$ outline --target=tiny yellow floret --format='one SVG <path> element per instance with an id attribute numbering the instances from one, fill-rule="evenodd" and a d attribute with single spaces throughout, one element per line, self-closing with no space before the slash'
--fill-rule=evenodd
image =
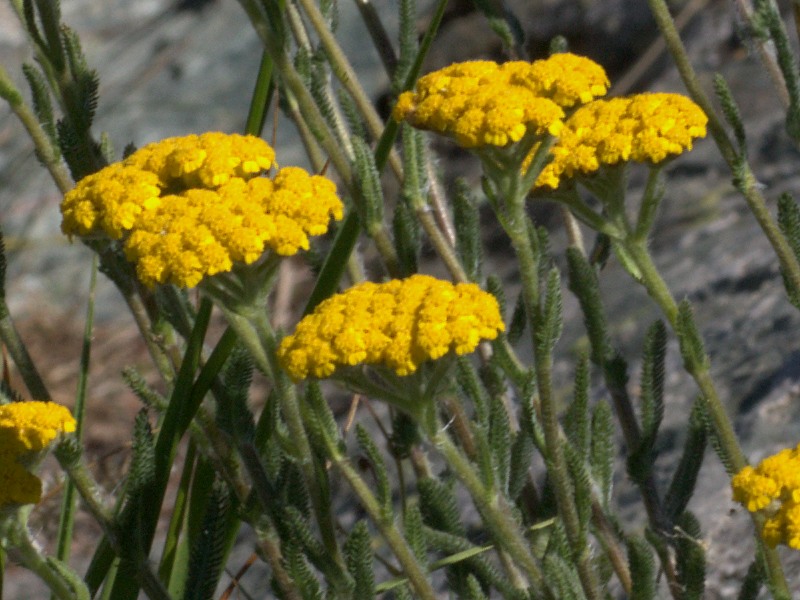
<path id="1" fill-rule="evenodd" d="M 330 219 L 342 219 L 343 207 L 332 181 L 295 167 L 280 169 L 271 180 L 261 175 L 275 165 L 275 152 L 267 143 L 256 137 L 211 132 L 198 135 L 170 138 L 143 147 L 127 158 L 83 179 L 66 195 L 62 205 L 62 229 L 67 235 L 92 236 L 106 235 L 112 239 L 122 239 L 125 256 L 135 264 L 138 277 L 147 286 L 172 283 L 181 287 L 194 287 L 206 277 L 231 270 L 235 263 L 251 264 L 259 259 L 267 248 L 284 257 L 309 248 L 309 236 L 326 234 Z"/>
<path id="2" fill-rule="evenodd" d="M 43 451 L 62 434 L 75 432 L 76 422 L 67 408 L 52 402 L 38 401 L 27 401 L 0 405 L 0 507 L 11 505 L 28 504 L 39 502 L 41 495 L 41 481 L 26 469 L 27 462 Z"/>
<path id="3" fill-rule="evenodd" d="M 473 352 L 481 340 L 493 340 L 504 327 L 497 300 L 474 284 L 455 284 L 424 275 L 414 275 L 406 279 L 389 281 L 381 284 L 365 282 L 322 302 L 315 310 L 300 321 L 294 334 L 285 338 L 277 351 L 280 364 L 296 382 L 308 377 L 323 378 L 331 376 L 338 368 L 361 364 L 386 366 L 402 376 L 414 373 L 423 362 L 439 358 L 451 352 L 461 355 Z"/>
<path id="4" fill-rule="evenodd" d="M 800 551 L 800 444 L 797 447 L 783 450 L 762 460 L 756 467 L 747 466 L 735 475 L 732 479 L 733 500 L 739 502 L 752 512 L 763 510 L 767 513 L 768 517 L 762 530 L 762 536 L 767 544 L 773 547 L 781 543 Z"/>
<path id="5" fill-rule="evenodd" d="M 692 149 L 693 140 L 706 135 L 707 118 L 703 110 L 685 95 L 666 93 L 644 93 L 626 97 L 596 100 L 579 108 L 566 120 L 556 143 L 551 149 L 552 161 L 544 168 L 534 187 L 539 188 L 548 187 L 554 189 L 564 180 L 580 175 L 591 175 L 603 165 L 609 166 L 628 161 L 656 164 Z"/>
<path id="6" fill-rule="evenodd" d="M 452 136 L 461 147 L 504 146 L 519 141 L 528 133 L 557 135 L 563 125 L 564 109 L 593 99 L 606 93 L 608 80 L 602 67 L 587 58 L 569 54 L 559 54 L 532 63 L 517 61 L 500 64 L 489 61 L 473 61 L 454 64 L 421 77 L 417 82 L 415 91 L 401 93 L 393 112 L 396 121 L 406 121 L 414 127 Z"/>

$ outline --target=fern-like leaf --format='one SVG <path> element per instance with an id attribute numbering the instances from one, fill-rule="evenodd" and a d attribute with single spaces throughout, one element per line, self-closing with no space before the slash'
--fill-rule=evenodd
<path id="1" fill-rule="evenodd" d="M 215 591 L 224 567 L 224 560 L 227 532 L 228 515 L 231 507 L 229 494 L 226 486 L 221 480 L 216 479 L 213 485 L 200 532 L 193 545 L 188 566 L 185 590 L 183 597 L 186 600 L 210 600 L 215 597 Z"/>

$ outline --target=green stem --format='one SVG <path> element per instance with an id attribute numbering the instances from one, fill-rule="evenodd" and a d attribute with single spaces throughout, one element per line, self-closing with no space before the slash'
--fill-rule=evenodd
<path id="1" fill-rule="evenodd" d="M 239 0 L 250 20 L 253 27 L 273 61 L 276 73 L 293 94 L 307 123 L 329 156 L 333 165 L 339 173 L 346 188 L 352 191 L 353 175 L 349 160 L 327 125 L 324 118 L 291 61 L 279 38 L 275 33 L 263 11 L 261 3 L 256 0 Z"/>
<path id="2" fill-rule="evenodd" d="M 497 547 L 504 548 L 525 572 L 531 583 L 540 592 L 547 591 L 547 584 L 544 576 L 532 553 L 529 545 L 512 516 L 513 510 L 502 495 L 495 493 L 490 494 L 466 456 L 459 450 L 445 432 L 440 430 L 432 440 L 458 478 L 465 486 L 471 495 L 491 533 Z"/>
<path id="3" fill-rule="evenodd" d="M 437 596 L 430 583 L 426 573 L 393 520 L 385 518 L 377 500 L 367 485 L 345 457 L 341 455 L 335 447 L 332 440 L 326 440 L 336 468 L 340 471 L 360 500 L 364 508 L 373 520 L 400 563 L 406 576 L 414 589 L 418 597 L 428 600 L 436 600 Z"/>
<path id="4" fill-rule="evenodd" d="M 599 582 L 591 562 L 590 550 L 575 507 L 571 480 L 561 444 L 562 440 L 555 400 L 552 395 L 552 356 L 549 350 L 549 341 L 541 344 L 536 338 L 540 323 L 538 259 L 531 244 L 524 201 L 525 193 L 515 193 L 512 187 L 511 193 L 506 197 L 506 208 L 508 212 L 507 231 L 518 258 L 522 283 L 522 291 L 526 306 L 533 343 L 537 388 L 540 400 L 541 415 L 548 454 L 549 472 L 555 489 L 558 508 L 570 543 L 583 589 L 590 600 L 597 600 L 601 598 Z"/>
<path id="5" fill-rule="evenodd" d="M 384 124 L 360 83 L 358 77 L 327 24 L 316 3 L 311 0 L 298 0 L 319 37 L 334 73 L 344 87 L 353 98 L 372 136 L 376 139 L 380 138 L 384 128 Z M 402 165 L 396 153 L 392 150 L 389 157 L 389 163 L 398 180 L 402 182 L 403 176 Z"/>
<path id="6" fill-rule="evenodd" d="M 686 363 L 687 370 L 695 380 L 700 390 L 706 412 L 710 420 L 722 454 L 724 463 L 731 473 L 736 473 L 745 467 L 747 463 L 726 410 L 717 393 L 707 361 L 690 359 Z M 677 331 L 678 319 L 678 307 L 668 288 L 658 272 L 644 243 L 627 242 L 626 248 L 639 269 L 642 283 L 660 307 L 673 329 Z M 759 537 L 765 519 L 758 513 L 750 513 L 758 533 L 757 538 L 761 544 L 767 566 L 770 587 L 783 599 L 791 598 L 777 551 L 765 545 Z M 679 343 L 682 347 L 687 342 L 679 336 Z M 692 352 L 683 352 L 685 357 L 692 357 Z"/>
<path id="7" fill-rule="evenodd" d="M 318 480 L 312 450 L 302 417 L 296 387 L 290 383 L 277 362 L 276 354 L 277 346 L 275 335 L 265 310 L 252 310 L 245 317 L 226 308 L 221 307 L 231 325 L 237 332 L 254 357 L 257 363 L 270 378 L 277 390 L 282 413 L 289 430 L 293 454 L 304 474 L 320 527 L 322 537 L 327 549 L 334 561 L 343 566 L 344 562 L 335 537 L 335 525 L 330 503 L 326 501 Z"/>
<path id="8" fill-rule="evenodd" d="M 53 594 L 62 600 L 90 600 L 90 593 L 78 575 L 70 570 L 68 566 L 53 559 L 43 556 L 32 541 L 26 524 L 17 517 L 9 532 L 9 540 L 19 557 L 21 562 L 26 568 L 35 573 L 47 584 Z"/>
<path id="9" fill-rule="evenodd" d="M 686 367 L 695 380 L 703 396 L 705 405 L 712 422 L 726 462 L 734 472 L 741 471 L 747 464 L 726 411 L 716 391 L 707 363 L 690 359 Z M 624 245 L 640 272 L 642 284 L 659 306 L 674 330 L 678 331 L 678 307 L 666 283 L 658 271 L 644 243 L 627 240 Z M 685 344 L 685 340 L 679 337 L 679 344 Z M 688 357 L 691 352 L 683 354 Z"/>
<path id="10" fill-rule="evenodd" d="M 35 365 L 10 316 L 8 307 L 3 296 L 0 300 L 0 338 L 3 342 L 17 367 L 24 382 L 32 398 L 39 400 L 49 400 L 51 397 L 44 382 Z"/>
<path id="11" fill-rule="evenodd" d="M 580 197 L 575 187 L 561 190 L 548 197 L 549 199 L 569 208 L 573 215 L 592 229 L 613 238 L 621 237 L 622 233 L 612 222 L 590 208 Z"/>
<path id="12" fill-rule="evenodd" d="M 54 182 L 62 194 L 66 194 L 73 186 L 71 178 L 60 160 L 58 151 L 54 147 L 38 120 L 28 105 L 24 103 L 22 96 L 13 83 L 6 70 L 0 65 L 0 97 L 5 99 L 24 127 L 34 144 L 38 156 L 50 174 Z"/>
<path id="13" fill-rule="evenodd" d="M 744 157 L 740 155 L 728 137 L 723 124 L 717 115 L 712 104 L 700 85 L 665 0 L 648 0 L 653 15 L 685 85 L 692 99 L 701 107 L 708 117 L 708 128 L 722 155 L 735 175 L 737 186 L 742 193 L 751 211 L 774 249 L 785 277 L 791 282 L 791 288 L 800 289 L 800 263 L 773 218 L 759 189 L 757 181 Z"/>
<path id="14" fill-rule="evenodd" d="M 657 166 L 651 166 L 649 170 L 646 186 L 644 191 L 637 221 L 632 237 L 633 242 L 644 242 L 652 228 L 663 194 L 663 189 L 661 177 L 661 167 Z"/>
<path id="15" fill-rule="evenodd" d="M 93 335 L 95 296 L 97 278 L 98 256 L 93 255 L 87 311 L 78 377 L 75 405 L 73 415 L 77 423 L 74 435 L 78 444 L 82 444 L 85 416 L 85 405 Z M 76 506 L 75 501 L 76 490 L 74 484 L 71 480 L 67 480 L 62 501 L 62 505 L 59 525 L 58 540 L 56 555 L 58 559 L 65 562 L 69 560 L 70 546 L 72 539 Z"/>

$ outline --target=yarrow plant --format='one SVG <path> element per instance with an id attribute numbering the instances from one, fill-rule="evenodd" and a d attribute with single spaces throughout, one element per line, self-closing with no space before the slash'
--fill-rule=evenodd
<path id="1" fill-rule="evenodd" d="M 784 573 L 776 545 L 800 551 L 800 445 L 750 466 L 740 447 L 689 300 L 677 301 L 656 265 L 650 246 L 671 165 L 709 133 L 777 256 L 789 301 L 800 309 L 800 208 L 790 196 L 780 198 L 777 224 L 750 169 L 743 122 L 724 80 L 715 82 L 724 123 L 698 83 L 663 0 L 648 2 L 688 90 L 615 96 L 601 60 L 562 51 L 525 61 L 516 18 L 500 16 L 481 3 L 510 60 L 468 60 L 425 74 L 419 72 L 444 15 L 447 0 L 437 0 L 427 33 L 418 41 L 414 2 L 400 0 L 400 40 L 388 39 L 378 7 L 361 7 L 392 82 L 395 102 L 389 118 L 381 118 L 336 39 L 336 3 L 301 0 L 286 4 L 239 0 L 264 47 L 244 133 L 205 132 L 167 138 L 117 156 L 106 135 L 99 142 L 92 127 L 99 86 L 75 32 L 62 23 L 57 1 L 13 0 L 11 6 L 30 39 L 38 66 L 24 66 L 31 103 L 0 66 L 0 94 L 19 118 L 61 194 L 62 233 L 96 253 L 95 267 L 117 285 L 149 352 L 153 365 L 124 371 L 125 381 L 144 406 L 132 424 L 131 464 L 120 481 L 98 482 L 82 435 L 94 427 L 90 373 L 94 300 L 90 300 L 74 412 L 47 400 L 52 395 L 14 325 L 5 296 L 5 254 L 0 243 L 0 337 L 28 393 L 0 383 L 0 401 L 32 396 L 43 401 L 0 403 L 0 569 L 9 557 L 34 572 L 60 600 L 198 599 L 230 596 L 302 598 L 486 598 L 688 600 L 704 597 L 707 574 L 732 567 L 709 562 L 704 550 L 714 544 L 690 504 L 709 444 L 729 474 L 732 498 L 747 509 L 754 533 L 752 565 L 741 573 L 741 598 L 754 598 L 764 589 L 779 600 L 789 600 L 800 584 L 795 573 Z M 648 295 L 664 318 L 647 327 L 640 358 L 616 349 L 614 320 L 638 327 L 638 315 L 607 315 L 601 281 L 608 260 L 615 260 Z M 761 1 L 754 22 L 780 56 L 768 69 L 785 86 L 788 134 L 798 140 L 800 96 L 781 15 Z M 34 468 L 50 447 L 66 479 L 54 555 L 28 522 L 43 492 Z M 657 459 L 666 442 L 659 429 L 666 410 L 677 424 L 683 413 L 667 389 L 672 336 L 698 397 L 675 439 L 686 440 L 677 468 Z M 287 165 L 260 135 L 271 110 L 296 127 L 312 170 Z M 450 182 L 438 173 L 450 163 L 435 155 L 429 140 L 437 135 L 477 158 L 473 181 Z M 70 556 L 76 511 L 85 510 L 102 532 L 85 573 Z M 506 279 L 482 265 L 482 242 L 495 219 L 509 243 Z M 564 276 L 582 314 L 586 344 L 561 344 Z M 637 487 L 643 518 L 631 523 L 620 515 L 613 483 L 624 475 Z M 567 241 L 556 241 L 531 216 L 531 204 L 547 201 L 560 207 Z M 233 547 L 246 545 L 253 559 L 242 565 Z M 642 363 L 633 386 L 627 359 Z"/>
<path id="2" fill-rule="evenodd" d="M 666 93 L 645 93 L 627 97 L 597 100 L 581 107 L 569 117 L 550 153 L 553 157 L 536 180 L 535 187 L 558 189 L 561 183 L 578 175 L 586 176 L 596 172 L 603 166 L 611 166 L 630 161 L 657 164 L 690 150 L 694 139 L 705 137 L 707 117 L 693 101 L 683 95 Z"/>
<path id="3" fill-rule="evenodd" d="M 564 109 L 606 94 L 609 80 L 601 66 L 585 57 L 564 53 L 531 63 L 516 61 L 499 64 L 489 61 L 474 61 L 455 64 L 419 78 L 414 91 L 400 94 L 392 115 L 397 120 L 406 120 L 413 126 L 453 136 L 459 145 L 470 148 L 487 145 L 502 146 L 519 141 L 528 133 L 538 135 L 545 133 L 558 135 L 563 125 Z"/>
<path id="4" fill-rule="evenodd" d="M 0 507 L 38 503 L 41 497 L 41 481 L 27 470 L 40 459 L 43 452 L 62 435 L 74 432 L 76 424 L 74 419 L 66 407 L 51 402 L 27 401 L 0 405 L 0 485 Z"/>
<path id="5" fill-rule="evenodd" d="M 770 515 L 764 524 L 762 533 L 766 542 L 773 547 L 781 543 L 795 549 L 800 549 L 800 447 L 785 449 L 776 454 L 763 459 L 756 467 L 746 466 L 732 478 L 733 498 L 752 512 L 763 510 Z"/>
<path id="6" fill-rule="evenodd" d="M 275 164 L 275 152 L 265 141 L 252 136 L 228 135 L 213 132 L 181 138 L 171 138 L 145 146 L 120 163 L 115 163 L 84 179 L 66 195 L 62 204 L 62 231 L 71 236 L 89 237 L 104 234 L 112 239 L 123 239 L 125 256 L 136 265 L 137 276 L 147 286 L 170 283 L 183 287 L 195 287 L 203 278 L 230 271 L 235 263 L 250 264 L 261 258 L 267 248 L 284 257 L 309 248 L 308 236 L 326 234 L 330 218 L 341 219 L 343 207 L 332 181 L 295 167 L 280 168 L 273 178 L 260 176 Z"/>
<path id="7" fill-rule="evenodd" d="M 386 366 L 402 377 L 414 373 L 423 362 L 437 359 L 450 352 L 461 355 L 473 352 L 481 340 L 493 340 L 505 328 L 496 299 L 473 284 L 454 284 L 423 275 L 415 275 L 404 280 L 394 280 L 381 284 L 364 282 L 323 302 L 299 323 L 294 334 L 285 338 L 278 351 L 278 361 L 295 381 L 309 377 L 324 378 L 333 375 L 337 368 L 361 364 Z"/>

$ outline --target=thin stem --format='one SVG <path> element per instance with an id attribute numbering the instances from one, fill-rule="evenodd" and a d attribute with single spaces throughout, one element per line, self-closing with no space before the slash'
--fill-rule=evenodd
<path id="1" fill-rule="evenodd" d="M 50 589 L 53 594 L 62 600 L 90 600 L 91 596 L 85 585 L 77 574 L 72 572 L 65 563 L 59 563 L 57 567 L 53 559 L 48 559 L 42 555 L 32 540 L 26 524 L 17 517 L 11 525 L 11 530 L 9 534 L 10 542 L 14 547 L 22 564 L 42 579 Z"/>
<path id="2" fill-rule="evenodd" d="M 456 282 L 468 282 L 469 279 L 464 269 L 451 244 L 437 224 L 430 209 L 422 202 L 420 197 L 419 202 L 412 198 L 412 205 L 414 206 L 415 214 L 423 229 L 427 235 L 431 243 L 453 278 Z"/>
<path id="3" fill-rule="evenodd" d="M 777 61 L 775 57 L 774 44 L 768 39 L 763 39 L 757 35 L 753 35 L 747 41 L 756 48 L 759 57 L 778 94 L 779 99 L 784 108 L 788 108 L 790 104 L 790 97 L 786 82 Z M 754 14 L 752 3 L 748 0 L 734 0 L 735 9 L 739 12 L 742 19 L 746 21 L 749 26 L 753 26 Z"/>
<path id="4" fill-rule="evenodd" d="M 504 497 L 496 493 L 490 494 L 466 456 L 453 444 L 446 432 L 440 430 L 432 440 L 458 478 L 465 486 L 470 493 L 492 535 L 497 547 L 504 548 L 508 553 L 522 568 L 533 585 L 541 591 L 547 591 L 546 579 L 534 558 L 529 545 L 518 525 L 511 516 L 513 512 Z"/>
<path id="5" fill-rule="evenodd" d="M 566 206 L 561 206 L 561 214 L 564 221 L 564 226 L 570 246 L 576 248 L 582 255 L 586 256 L 585 246 L 583 236 L 578 222 L 570 210 Z"/>
<path id="6" fill-rule="evenodd" d="M 31 109 L 23 100 L 22 96 L 13 83 L 6 70 L 0 64 L 0 97 L 5 99 L 24 127 L 34 144 L 37 156 L 42 162 L 50 174 L 54 182 L 62 194 L 66 194 L 73 186 L 71 178 L 61 161 L 58 151 L 53 145 Z"/>
<path id="7" fill-rule="evenodd" d="M 594 524 L 597 537 L 606 553 L 625 593 L 629 598 L 632 592 L 633 584 L 627 560 L 624 553 L 620 547 L 613 527 L 606 517 L 602 509 L 598 503 L 592 502 L 592 520 Z"/>
<path id="8" fill-rule="evenodd" d="M 548 343 L 540 343 L 536 338 L 540 323 L 538 259 L 531 244 L 524 201 L 525 193 L 514 188 L 520 178 L 513 177 L 504 199 L 508 217 L 505 227 L 519 260 L 523 296 L 526 306 L 533 344 L 537 389 L 539 393 L 542 421 L 550 466 L 548 470 L 555 489 L 558 511 L 562 519 L 572 550 L 583 589 L 590 600 L 597 600 L 601 597 L 599 582 L 591 562 L 589 547 L 576 510 L 570 477 L 562 447 L 561 433 L 555 401 L 552 395 L 552 357 Z"/>
<path id="9" fill-rule="evenodd" d="M 647 237 L 651 229 L 657 213 L 660 202 L 663 196 L 663 186 L 661 178 L 661 168 L 657 166 L 651 166 L 649 170 L 646 186 L 644 191 L 637 221 L 632 237 L 632 240 L 636 242 L 643 242 Z"/>
<path id="10" fill-rule="evenodd" d="M 250 20 L 253 27 L 273 61 L 275 65 L 276 72 L 286 86 L 295 96 L 301 111 L 310 128 L 328 154 L 333 165 L 339 174 L 348 190 L 352 190 L 353 180 L 353 175 L 349 160 L 346 155 L 342 152 L 337 140 L 328 127 L 325 120 L 291 61 L 280 41 L 273 31 L 257 0 L 239 0 Z"/>
<path id="11" fill-rule="evenodd" d="M 427 147 L 423 146 L 422 150 L 423 154 L 426 175 L 430 188 L 428 203 L 433 211 L 438 225 L 442 232 L 445 234 L 450 246 L 455 246 L 456 238 L 454 227 L 446 207 L 446 199 L 440 182 L 434 167 L 434 162 Z"/>
<path id="12" fill-rule="evenodd" d="M 707 361 L 698 361 L 691 359 L 685 361 L 686 368 L 698 385 L 706 412 L 712 424 L 726 468 L 732 475 L 745 467 L 747 463 L 726 410 L 718 395 L 710 373 Z M 675 301 L 653 263 L 644 243 L 630 243 L 625 246 L 639 269 L 643 284 L 667 317 L 673 329 L 677 330 L 678 308 Z M 757 532 L 757 539 L 761 545 L 767 567 L 771 588 L 777 591 L 779 597 L 787 599 L 791 597 L 779 558 L 775 549 L 765 545 Z M 761 531 L 764 519 L 759 513 L 750 513 L 757 531 Z M 683 337 L 679 337 L 679 342 L 682 347 L 687 342 Z M 683 352 L 684 356 L 691 357 L 692 352 Z"/>
<path id="13" fill-rule="evenodd" d="M 388 76 L 391 78 L 395 71 L 398 61 L 392 42 L 382 22 L 373 2 L 370 0 L 355 0 L 355 3 L 383 64 Z"/>
<path id="14" fill-rule="evenodd" d="M 346 90 L 351 94 L 363 117 L 370 132 L 375 139 L 380 138 L 384 128 L 384 124 L 360 83 L 355 71 L 327 25 L 323 16 L 316 3 L 311 0 L 298 0 L 299 4 L 303 7 L 325 50 L 334 73 Z M 403 180 L 402 165 L 399 158 L 393 149 L 389 157 L 389 163 L 399 182 Z"/>
<path id="15" fill-rule="evenodd" d="M 692 99 L 701 107 L 708 117 L 708 128 L 722 155 L 737 178 L 737 186 L 742 193 L 751 211 L 770 242 L 778 258 L 784 275 L 790 282 L 793 289 L 800 289 L 800 263 L 774 220 L 758 187 L 758 183 L 744 157 L 739 154 L 727 135 L 723 124 L 717 115 L 710 101 L 701 87 L 667 6 L 665 0 L 648 0 L 649 5 L 674 61 Z"/>
<path id="16" fill-rule="evenodd" d="M 358 497 L 364 508 L 373 520 L 400 563 L 406 576 L 414 589 L 418 597 L 428 600 L 436 600 L 436 593 L 433 589 L 424 570 L 393 520 L 385 517 L 377 500 L 367 485 L 345 457 L 335 449 L 331 440 L 326 440 L 335 465 Z"/>
<path id="17" fill-rule="evenodd" d="M 105 506 L 100 498 L 99 487 L 82 461 L 63 460 L 56 454 L 59 462 L 80 495 L 89 512 L 103 531 L 106 540 L 117 556 L 121 556 L 125 554 L 121 541 L 122 537 L 110 510 Z M 170 596 L 145 559 L 137 562 L 135 566 L 138 580 L 148 597 L 155 600 L 169 600 Z"/>
<path id="18" fill-rule="evenodd" d="M 7 349 L 17 367 L 24 382 L 32 398 L 39 400 L 49 400 L 51 397 L 44 382 L 16 328 L 10 316 L 8 307 L 3 296 L 0 300 L 0 338 Z"/>
<path id="19" fill-rule="evenodd" d="M 74 435 L 78 444 L 82 444 L 85 421 L 85 409 L 87 386 L 93 336 L 95 297 L 97 278 L 98 256 L 93 255 L 86 320 L 81 355 L 75 404 L 73 415 L 77 423 Z M 65 487 L 61 511 L 56 556 L 63 561 L 68 561 L 74 525 L 75 511 L 75 487 L 72 481 L 68 480 Z"/>

